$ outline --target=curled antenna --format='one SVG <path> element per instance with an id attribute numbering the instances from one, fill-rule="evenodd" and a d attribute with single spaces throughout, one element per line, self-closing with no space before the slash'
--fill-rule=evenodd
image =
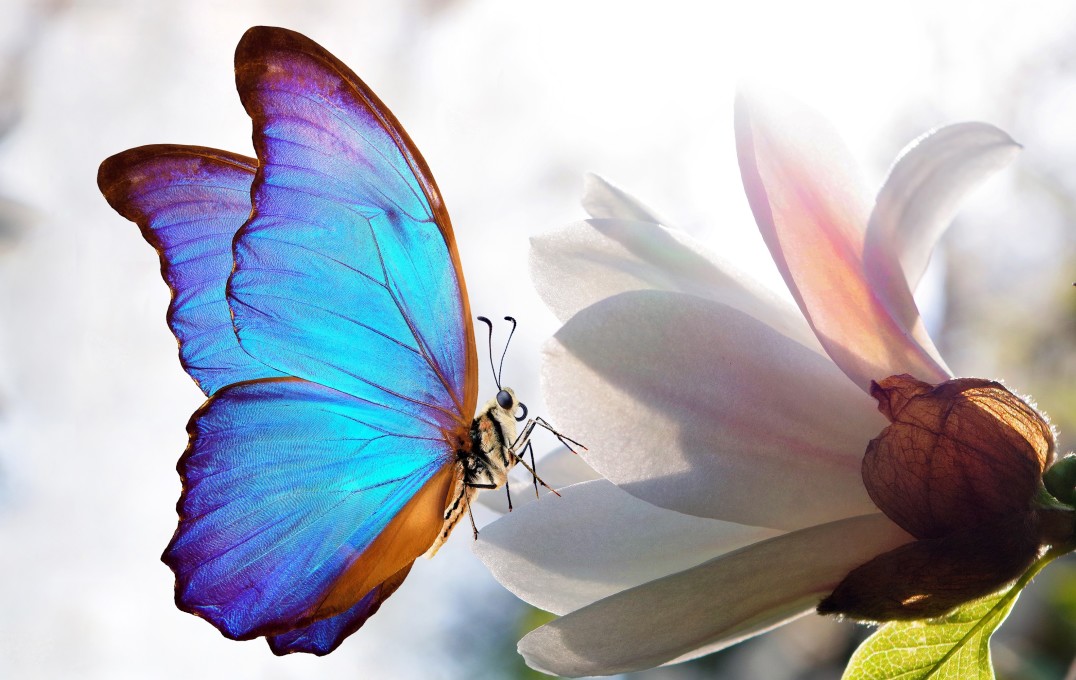
<path id="1" fill-rule="evenodd" d="M 498 390 L 502 389 L 501 388 L 499 374 L 495 369 L 492 353 L 492 322 L 487 317 L 479 316 L 476 318 L 487 325 L 488 329 L 488 345 L 491 371 L 493 371 Z"/>
<path id="2" fill-rule="evenodd" d="M 500 383 L 501 373 L 503 369 L 503 362 L 506 355 L 509 344 L 516 328 L 517 322 L 512 316 L 506 316 L 504 320 L 512 322 L 512 328 L 502 354 L 499 366 L 497 372 L 497 384 L 500 389 Z"/>

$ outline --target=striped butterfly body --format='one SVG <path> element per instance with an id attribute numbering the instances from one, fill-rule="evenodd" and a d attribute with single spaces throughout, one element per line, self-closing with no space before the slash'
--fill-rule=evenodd
<path id="1" fill-rule="evenodd" d="M 179 343 L 180 361 L 208 398 L 187 424 L 189 443 L 177 467 L 183 483 L 177 529 L 162 558 L 176 575 L 176 606 L 207 620 L 233 640 L 264 636 L 274 652 L 328 654 L 363 624 L 402 583 L 416 558 L 437 549 L 462 517 L 477 489 L 501 487 L 527 447 L 537 418 L 517 432 L 515 411 L 525 409 L 497 378 L 499 394 L 476 414 L 478 383 L 474 327 L 451 223 L 429 168 L 394 116 L 346 65 L 305 36 L 283 29 L 256 27 L 245 33 L 235 52 L 238 95 L 252 120 L 256 159 L 205 147 L 157 144 L 128 150 L 102 162 L 97 184 L 117 212 L 135 222 L 160 256 L 162 275 L 172 292 L 167 320 Z"/>
<path id="2" fill-rule="evenodd" d="M 466 441 L 462 442 L 457 451 L 460 471 L 452 497 L 444 516 L 445 522 L 441 533 L 431 549 L 434 553 L 442 545 L 465 512 L 469 511 L 471 501 L 480 489 L 498 489 L 507 484 L 509 472 L 521 458 L 511 446 L 516 442 L 516 418 L 512 415 L 517 405 L 521 405 L 510 388 L 500 389 L 497 397 L 489 401 L 480 411 L 473 421 Z"/>

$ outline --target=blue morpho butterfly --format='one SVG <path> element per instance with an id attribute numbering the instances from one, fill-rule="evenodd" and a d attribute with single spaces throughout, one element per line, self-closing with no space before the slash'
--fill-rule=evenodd
<path id="1" fill-rule="evenodd" d="M 442 544 L 479 488 L 499 488 L 521 455 L 537 419 L 529 421 L 517 438 L 515 422 L 526 418 L 526 408 L 504 387 L 476 416 L 478 382 L 474 329 L 450 219 L 428 167 L 394 116 L 342 62 L 306 37 L 284 29 L 255 27 L 243 35 L 235 55 L 236 88 L 252 121 L 257 160 L 208 148 L 162 144 L 132 149 L 105 160 L 99 171 L 98 186 L 114 209 L 137 224 L 160 255 L 162 274 L 173 294 L 167 317 L 184 367 L 209 398 L 188 422 L 189 444 L 177 467 L 183 481 L 178 527 L 162 558 L 176 574 L 176 606 L 210 621 L 228 638 L 266 637 L 274 653 L 329 653 L 361 626 L 402 583 L 416 558 Z"/>

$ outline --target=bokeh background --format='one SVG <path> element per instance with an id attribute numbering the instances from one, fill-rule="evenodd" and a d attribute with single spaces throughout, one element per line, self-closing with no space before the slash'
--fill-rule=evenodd
<path id="1" fill-rule="evenodd" d="M 1070 2 L 781 2 L 410 0 L 273 1 L 0 0 L 0 678 L 520 678 L 533 677 L 514 653 L 515 640 L 542 618 L 499 587 L 473 556 L 464 530 L 432 561 L 419 560 L 407 583 L 362 630 L 328 658 L 274 658 L 262 641 L 235 643 L 172 605 L 172 573 L 157 559 L 175 527 L 176 461 L 185 444 L 184 423 L 203 397 L 177 364 L 175 343 L 163 321 L 169 292 L 159 278 L 157 258 L 132 225 L 113 213 L 95 189 L 96 166 L 109 154 L 149 142 L 195 143 L 251 154 L 249 123 L 234 91 L 231 52 L 245 28 L 257 24 L 284 25 L 315 38 L 359 73 L 400 118 L 432 167 L 452 213 L 475 313 L 521 319 L 504 376 L 540 414 L 539 348 L 557 326 L 530 288 L 527 238 L 579 219 L 583 172 L 597 171 L 632 192 L 669 220 L 774 283 L 779 279 L 754 228 L 736 170 L 731 113 L 736 82 L 756 81 L 789 91 L 824 112 L 844 135 L 875 188 L 901 146 L 931 127 L 961 120 L 984 120 L 1004 128 L 1026 147 L 1019 159 L 970 199 L 936 254 L 919 297 L 943 352 L 958 374 L 1001 378 L 1036 397 L 1071 446 L 1076 428 L 1076 85 L 1076 5 Z M 812 617 L 698 662 L 637 674 L 647 678 L 835 678 L 866 629 Z M 994 643 L 995 660 L 1002 678 L 1063 678 L 1076 652 L 1076 562 L 1058 562 L 1028 590 Z"/>

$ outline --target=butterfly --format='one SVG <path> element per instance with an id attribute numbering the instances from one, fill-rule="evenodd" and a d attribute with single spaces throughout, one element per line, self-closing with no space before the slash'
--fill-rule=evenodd
<path id="1" fill-rule="evenodd" d="M 162 275 L 172 292 L 167 321 L 178 341 L 181 364 L 209 398 L 188 422 L 189 443 L 177 466 L 182 480 L 178 527 L 162 558 L 176 575 L 176 606 L 209 621 L 230 639 L 266 637 L 273 652 L 327 654 L 361 626 L 401 584 L 418 557 L 439 547 L 465 512 L 478 488 L 500 488 L 526 449 L 535 425 L 553 429 L 538 417 L 516 432 L 527 410 L 495 372 L 499 392 L 477 412 L 477 353 L 466 288 L 449 217 L 428 166 L 393 114 L 347 66 L 306 36 L 280 28 L 254 27 L 242 37 L 235 54 L 236 89 L 252 121 L 256 159 L 198 146 L 154 145 L 127 150 L 102 162 L 97 184 L 113 208 L 136 224 L 160 256 Z"/>

